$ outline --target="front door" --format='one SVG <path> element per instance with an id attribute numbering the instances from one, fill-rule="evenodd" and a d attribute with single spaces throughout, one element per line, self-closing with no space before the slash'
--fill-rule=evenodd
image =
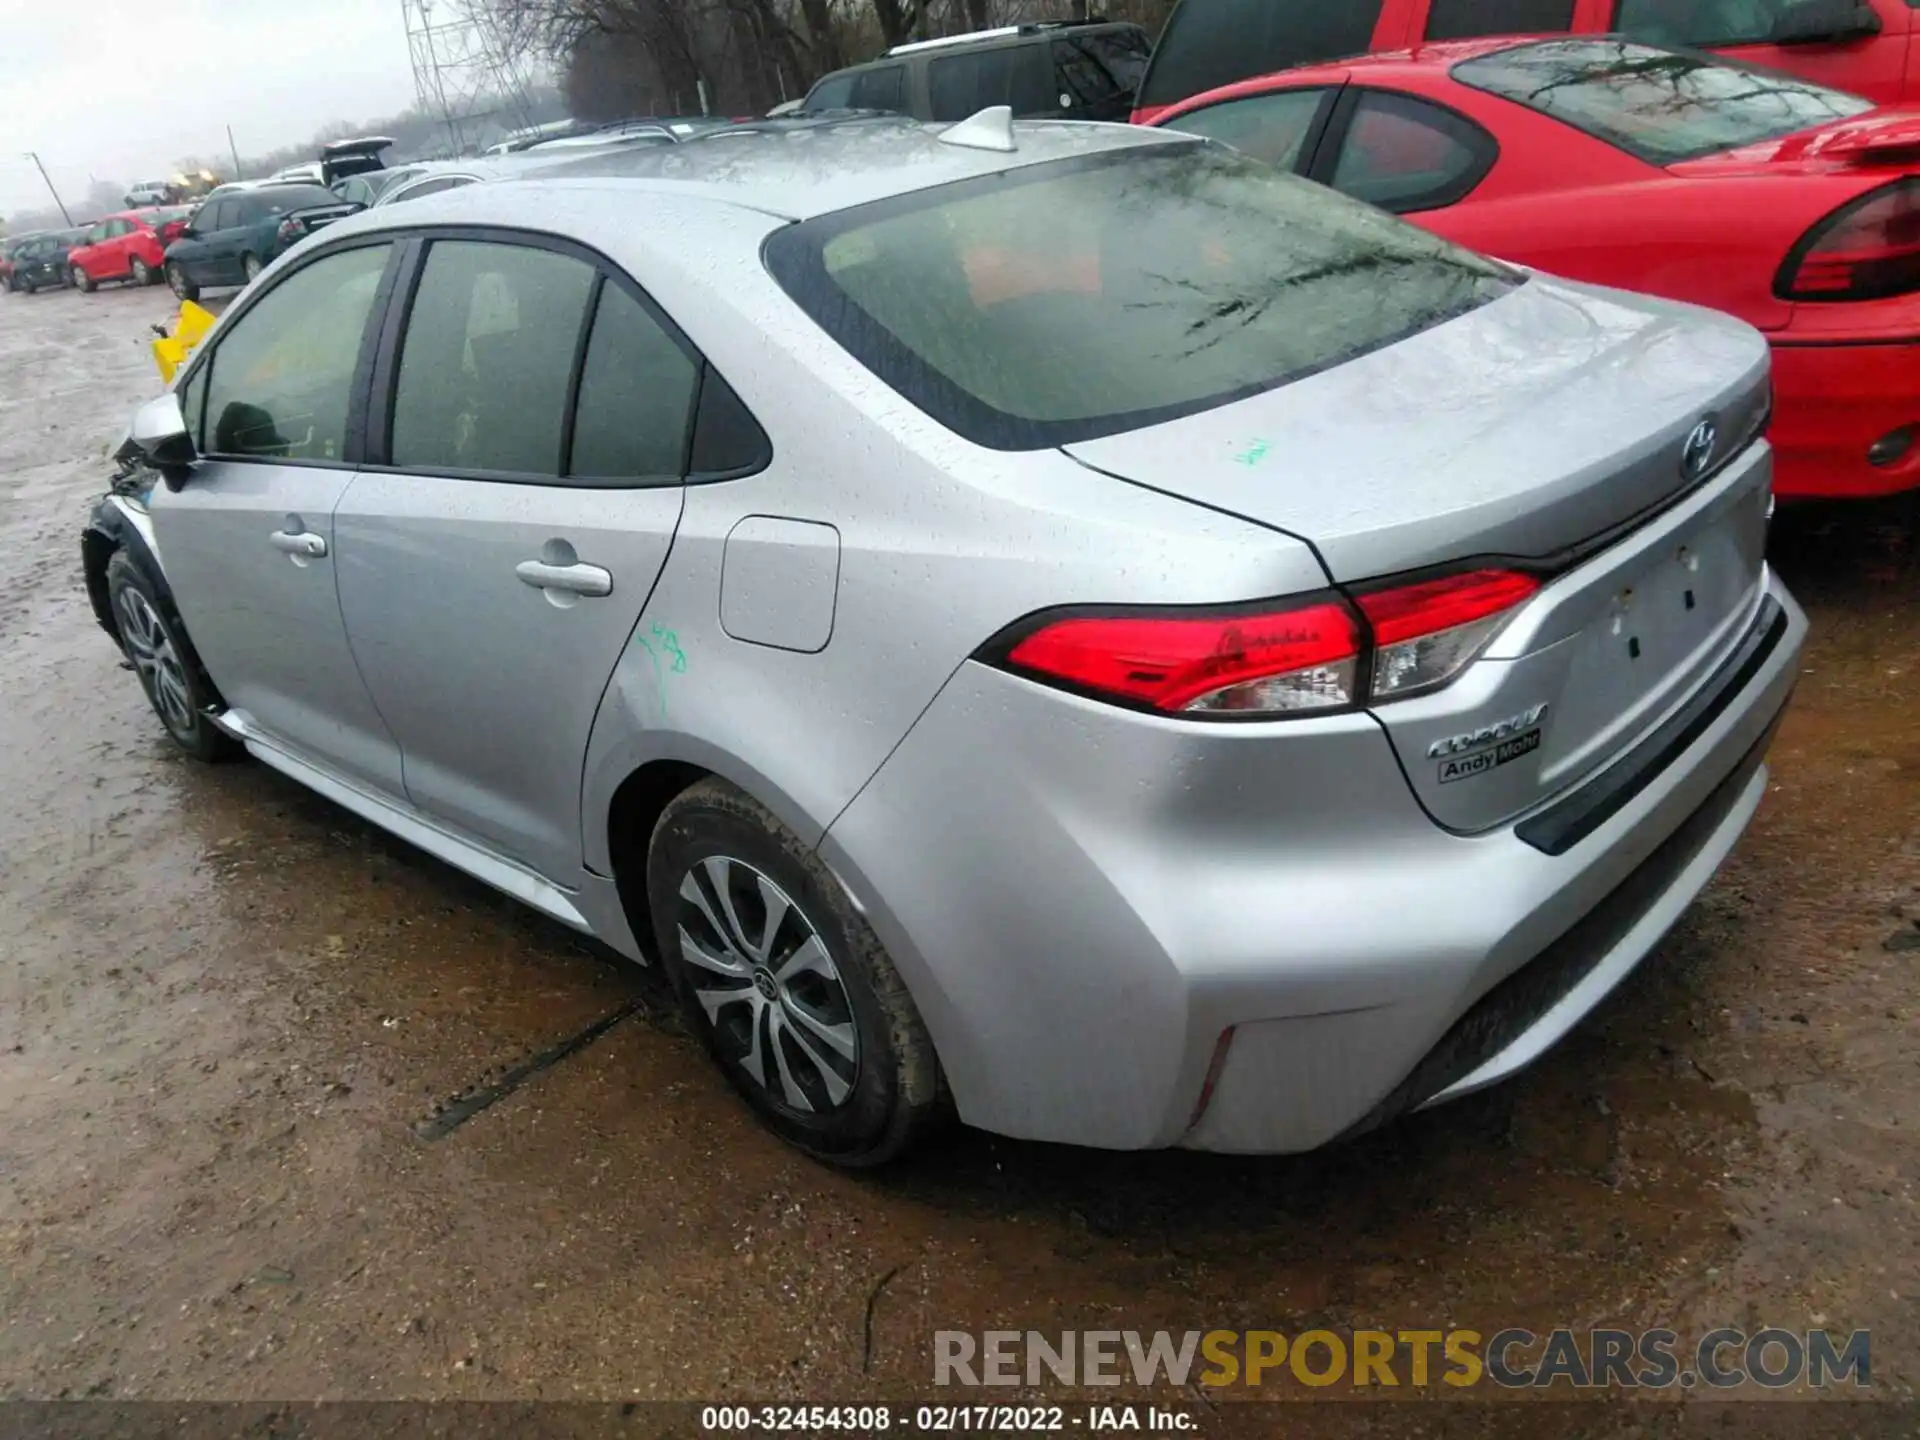
<path id="1" fill-rule="evenodd" d="M 342 608 L 359 668 L 402 750 L 407 790 L 415 804 L 559 884 L 582 864 L 579 804 L 585 751 L 597 707 L 663 565 L 681 512 L 685 446 L 699 373 L 699 361 L 625 282 L 604 277 L 584 256 L 507 241 L 443 240 L 430 246 L 405 334 L 391 396 L 391 464 L 361 471 L 336 512 Z"/>
<path id="2" fill-rule="evenodd" d="M 396 247 L 382 242 L 321 257 L 289 275 L 221 332 L 181 387 L 183 406 L 202 457 L 179 492 L 156 488 L 151 505 L 161 564 L 200 657 L 228 704 L 283 747 L 398 796 L 403 793 L 399 754 L 354 666 L 340 612 L 333 512 L 355 474 L 344 461 L 349 412 L 381 280 Z"/>

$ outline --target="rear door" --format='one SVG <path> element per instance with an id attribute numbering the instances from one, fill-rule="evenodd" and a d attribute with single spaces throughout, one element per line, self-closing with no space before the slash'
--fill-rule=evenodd
<path id="1" fill-rule="evenodd" d="M 217 220 L 217 229 L 207 237 L 208 244 L 203 259 L 205 282 L 217 285 L 235 285 L 243 283 L 245 278 L 242 257 L 245 244 L 257 221 L 262 207 L 256 197 L 241 193 L 222 202 L 223 209 Z"/>
<path id="2" fill-rule="evenodd" d="M 1613 29 L 1649 43 L 1715 49 L 1741 61 L 1784 71 L 1885 104 L 1900 103 L 1906 92 L 1910 46 L 1915 28 L 1915 11 L 1908 0 L 1874 0 L 1858 8 L 1870 9 L 1880 28 L 1877 33 L 1849 32 L 1843 23 L 1829 39 L 1804 26 L 1810 11 L 1804 0 L 1720 0 L 1716 3 L 1684 3 L 1680 0 L 1616 0 Z M 1802 37 L 1787 44 L 1775 41 L 1781 27 L 1799 24 Z M 1823 7 L 1838 15 L 1849 7 Z"/>
<path id="3" fill-rule="evenodd" d="M 134 223 L 123 217 L 107 221 L 101 262 L 96 271 L 97 277 L 101 279 L 125 278 L 130 272 L 132 237 L 135 231 Z"/>
<path id="4" fill-rule="evenodd" d="M 337 547 L 332 512 L 353 478 L 349 439 L 358 391 L 373 362 L 372 330 L 393 280 L 395 245 L 380 241 L 318 257 L 283 277 L 220 330 L 181 385 L 182 403 L 202 457 L 179 492 L 157 487 L 150 502 L 161 562 L 197 650 L 227 702 L 275 744 L 398 797 L 402 792 L 398 749 L 375 709 L 349 650 L 336 587 Z"/>
<path id="5" fill-rule="evenodd" d="M 680 516 L 689 432 L 701 371 L 700 358 L 632 283 L 583 250 L 517 235 L 469 232 L 427 243 L 409 316 L 396 318 L 375 383 L 374 463 L 356 479 L 335 515 L 342 559 L 341 605 L 360 669 L 400 744 L 409 796 L 419 807 L 549 878 L 566 877 L 581 865 L 580 790 L 586 744 L 598 704 L 663 565 Z"/>

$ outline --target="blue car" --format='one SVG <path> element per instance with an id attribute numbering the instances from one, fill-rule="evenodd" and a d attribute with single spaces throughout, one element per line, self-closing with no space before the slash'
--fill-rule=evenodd
<path id="1" fill-rule="evenodd" d="M 344 201 L 324 186 L 313 184 L 286 184 L 227 190 L 209 196 L 190 219 L 184 232 L 164 251 L 165 276 L 174 293 L 183 300 L 198 300 L 202 288 L 249 284 L 275 258 L 314 231 L 365 207 Z"/>

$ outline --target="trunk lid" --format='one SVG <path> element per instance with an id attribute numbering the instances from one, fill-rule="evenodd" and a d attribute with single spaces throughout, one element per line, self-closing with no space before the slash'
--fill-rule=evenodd
<path id="1" fill-rule="evenodd" d="M 1668 167 L 1674 173 L 1695 179 L 1771 173 L 1801 173 L 1858 167 L 1909 169 L 1920 164 L 1920 106 L 1889 106 L 1815 128 L 1685 161 Z"/>
<path id="2" fill-rule="evenodd" d="M 1745 324 L 1691 307 L 1536 278 L 1501 299 L 1407 340 L 1293 385 L 1162 426 L 1066 446 L 1069 454 L 1100 471 L 1286 531 L 1315 546 L 1335 584 L 1352 587 L 1431 567 L 1497 566 L 1503 559 L 1537 563 L 1553 577 L 1463 673 L 1438 692 L 1374 706 L 1416 795 L 1438 824 L 1470 834 L 1506 823 L 1603 767 L 1699 686 L 1738 639 L 1762 586 L 1771 453 L 1754 441 L 1767 413 L 1769 368 L 1766 342 Z M 1704 469 L 1697 463 L 1703 424 L 1716 436 Z"/>
<path id="3" fill-rule="evenodd" d="M 331 224 L 360 212 L 364 207 L 356 203 L 343 202 L 336 205 L 309 208 L 291 212 L 280 218 L 279 235 L 288 244 L 292 244 Z"/>
<path id="4" fill-rule="evenodd" d="M 1479 555 L 1551 558 L 1668 501 L 1692 483 L 1680 463 L 1687 439 L 1711 415 L 1723 445 L 1755 428 L 1767 406 L 1769 362 L 1765 339 L 1741 322 L 1690 306 L 1537 277 L 1496 301 L 1354 361 L 1250 398 L 1153 427 L 1067 445 L 1065 452 L 1093 469 L 1291 533 L 1316 547 L 1334 582 L 1357 582 Z"/>

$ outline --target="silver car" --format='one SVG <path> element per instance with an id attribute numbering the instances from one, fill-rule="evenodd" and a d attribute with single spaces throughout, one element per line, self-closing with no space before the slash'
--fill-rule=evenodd
<path id="1" fill-rule="evenodd" d="M 1127 127 L 1011 123 L 1002 109 L 941 132 L 898 119 L 849 121 L 616 155 L 358 214 L 290 252 L 241 298 L 129 437 L 143 462 L 102 506 L 83 546 L 95 602 L 175 740 L 209 760 L 240 750 L 633 959 L 663 964 L 723 1071 L 775 1132 L 847 1166 L 885 1160 L 945 1113 L 1005 1134 L 1106 1147 L 1297 1152 L 1503 1079 L 1542 1054 L 1627 975 L 1706 883 L 1761 803 L 1766 748 L 1796 675 L 1805 618 L 1767 567 L 1769 352 L 1757 332 L 1717 314 L 1512 270 L 1200 139 Z"/>

